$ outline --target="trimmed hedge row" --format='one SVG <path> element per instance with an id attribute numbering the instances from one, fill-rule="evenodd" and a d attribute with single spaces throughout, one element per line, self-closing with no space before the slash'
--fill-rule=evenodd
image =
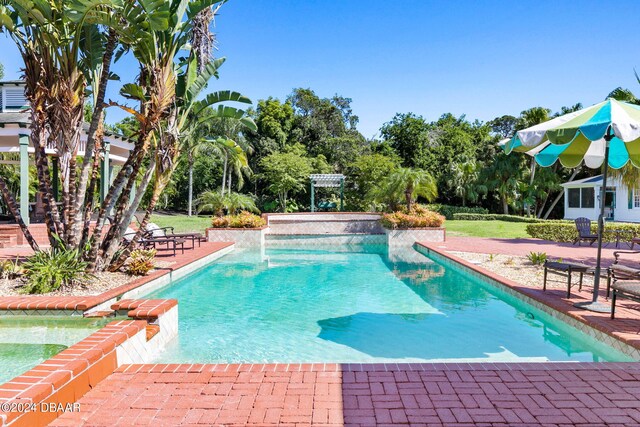
<path id="1" fill-rule="evenodd" d="M 454 215 L 458 213 L 479 214 L 487 214 L 489 213 L 487 209 L 480 207 L 465 207 L 448 205 L 440 204 L 428 204 L 423 206 L 429 210 L 438 213 L 442 215 L 447 219 L 454 219 Z"/>
<path id="2" fill-rule="evenodd" d="M 473 221 L 488 220 L 497 220 L 511 222 L 515 222 L 536 223 L 545 222 L 545 220 L 537 218 L 529 217 L 524 217 L 515 215 L 495 214 L 466 213 L 465 213 L 453 213 L 453 220 L 469 220 Z"/>
<path id="3" fill-rule="evenodd" d="M 560 242 L 573 242 L 578 236 L 575 225 L 571 222 L 547 222 L 543 223 L 534 223 L 526 225 L 526 231 L 531 237 Z M 602 241 L 609 242 L 615 242 L 615 233 L 611 230 L 623 230 L 629 233 L 621 239 L 627 240 L 634 236 L 640 236 L 640 224 L 624 223 L 606 223 Z M 597 233 L 597 222 L 592 222 L 591 228 L 593 233 Z"/>

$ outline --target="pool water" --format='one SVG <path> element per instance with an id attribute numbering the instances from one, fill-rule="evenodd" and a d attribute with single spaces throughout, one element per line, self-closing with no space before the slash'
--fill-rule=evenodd
<path id="1" fill-rule="evenodd" d="M 271 363 L 276 362 L 412 362 L 435 361 L 629 361 L 627 356 L 455 267 L 445 267 L 410 248 L 404 253 L 387 254 L 386 246 L 354 246 L 329 248 L 277 248 L 257 250 L 236 250 L 204 268 L 152 294 L 149 298 L 176 298 L 179 302 L 179 335 L 157 359 L 161 362 Z"/>
<path id="2" fill-rule="evenodd" d="M 23 373 L 70 346 L 80 341 L 107 323 L 104 319 L 86 319 L 74 317 L 50 316 L 0 316 L 0 385 Z"/>

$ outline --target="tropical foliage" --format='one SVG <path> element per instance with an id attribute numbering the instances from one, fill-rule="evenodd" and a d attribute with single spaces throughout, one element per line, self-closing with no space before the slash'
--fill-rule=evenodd
<path id="1" fill-rule="evenodd" d="M 440 227 L 445 221 L 445 217 L 435 212 L 431 211 L 420 205 L 416 205 L 412 209 L 383 214 L 381 221 L 382 225 L 389 229 L 406 229 L 415 228 Z"/>
<path id="2" fill-rule="evenodd" d="M 132 248 L 119 249 L 122 236 L 148 190 L 142 226 L 146 224 L 161 195 L 170 183 L 181 153 L 192 149 L 182 145 L 204 123 L 214 123 L 219 120 L 234 120 L 250 130 L 257 128 L 244 111 L 223 103 L 230 102 L 250 104 L 249 99 L 234 91 L 205 92 L 210 80 L 217 77 L 225 58 L 213 58 L 210 22 L 223 0 L 168 0 L 123 2 L 112 0 L 94 2 L 83 0 L 17 0 L 0 4 L 0 29 L 14 41 L 23 60 L 26 95 L 30 105 L 30 133 L 35 152 L 38 188 L 45 206 L 45 220 L 51 245 L 75 250 L 90 270 L 120 267 Z M 102 203 L 98 201 L 96 193 L 104 133 L 104 111 L 107 106 L 123 109 L 132 115 L 130 138 L 134 141 L 134 149 L 117 174 Z M 123 97 L 138 104 L 137 108 L 104 101 L 109 80 L 117 77 L 110 70 L 115 59 L 127 51 L 138 61 L 140 73 L 123 84 L 120 92 Z M 61 172 L 62 208 L 54 202 L 49 160 L 44 147 L 52 145 L 57 149 Z M 5 205 L 20 225 L 31 246 L 37 251 L 37 244 L 21 221 L 15 198 L 7 182 L 0 175 L 0 187 Z M 85 117 L 89 120 L 85 156 L 79 160 L 80 137 Z M 89 227 L 91 216 L 96 209 L 98 213 L 95 227 Z M 109 212 L 113 212 L 108 231 L 103 233 Z"/>
<path id="3" fill-rule="evenodd" d="M 213 217 L 211 226 L 214 228 L 257 228 L 264 227 L 267 221 L 263 218 L 250 212 L 243 211 L 238 214 L 219 217 Z"/>

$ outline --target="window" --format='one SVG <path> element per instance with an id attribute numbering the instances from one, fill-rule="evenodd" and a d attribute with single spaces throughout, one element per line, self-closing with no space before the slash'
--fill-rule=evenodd
<path id="1" fill-rule="evenodd" d="M 596 190 L 593 188 L 582 188 L 581 191 L 581 207 L 584 208 L 594 208 L 595 204 L 594 191 Z"/>
<path id="2" fill-rule="evenodd" d="M 580 189 L 578 188 L 570 188 L 568 191 L 568 204 L 569 208 L 580 208 Z"/>
<path id="3" fill-rule="evenodd" d="M 5 98 L 6 102 L 5 109 L 21 109 L 25 107 L 27 103 L 24 92 L 24 87 L 13 87 L 9 88 L 5 88 Z"/>
<path id="4" fill-rule="evenodd" d="M 587 187 L 588 188 L 572 188 L 568 189 L 568 208 L 595 208 L 595 189 Z"/>
<path id="5" fill-rule="evenodd" d="M 633 190 L 633 202 L 634 200 L 633 207 L 636 208 L 640 208 L 640 189 L 637 189 Z"/>

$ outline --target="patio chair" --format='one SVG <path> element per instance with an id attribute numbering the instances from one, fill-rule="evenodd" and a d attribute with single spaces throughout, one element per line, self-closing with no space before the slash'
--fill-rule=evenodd
<path id="1" fill-rule="evenodd" d="M 170 226 L 164 227 L 160 227 L 154 223 L 148 223 L 145 229 L 153 238 L 181 238 L 186 240 L 190 240 L 192 244 L 191 249 L 195 247 L 196 240 L 201 247 L 201 243 L 204 238 L 202 234 L 194 232 L 190 233 L 174 233 L 174 227 Z"/>
<path id="2" fill-rule="evenodd" d="M 579 218 L 575 219 L 575 223 L 578 234 L 578 237 L 574 240 L 573 245 L 577 244 L 580 246 L 580 241 L 589 241 L 591 246 L 598 238 L 597 234 L 593 234 L 591 230 L 591 220 L 584 217 Z"/>
<path id="3" fill-rule="evenodd" d="M 640 302 L 640 281 L 621 281 L 613 283 L 611 287 L 613 291 L 611 302 L 611 319 L 615 319 L 615 309 L 617 298 L 620 297 L 632 300 L 636 302 Z"/>
<path id="4" fill-rule="evenodd" d="M 619 281 L 640 281 L 640 263 L 638 260 L 632 261 L 628 259 L 622 259 L 620 255 L 640 254 L 640 251 L 616 251 L 614 254 L 615 261 L 608 269 L 607 292 L 606 294 L 608 299 L 610 294 L 610 290 L 614 284 Z"/>

